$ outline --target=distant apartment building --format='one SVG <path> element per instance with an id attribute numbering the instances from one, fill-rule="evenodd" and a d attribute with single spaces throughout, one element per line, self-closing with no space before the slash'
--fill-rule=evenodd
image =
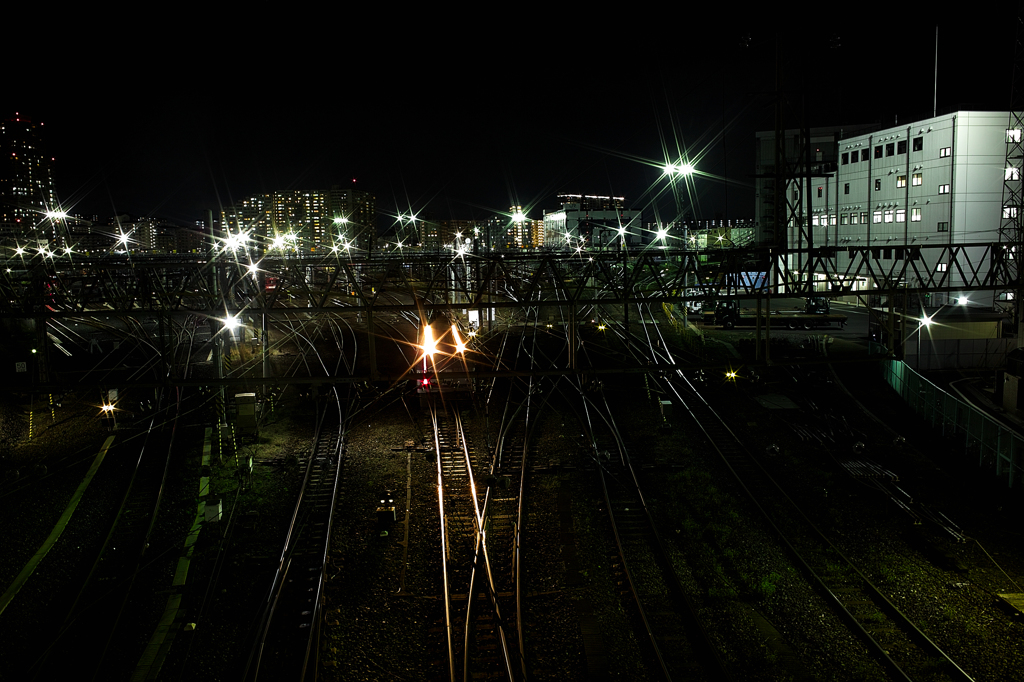
<path id="1" fill-rule="evenodd" d="M 184 228 L 161 219 L 139 218 L 121 214 L 105 224 L 96 219 L 89 221 L 74 217 L 65 218 L 68 232 L 67 243 L 74 253 L 93 256 L 114 253 L 129 253 L 139 255 L 162 255 L 204 252 L 209 245 L 202 227 Z"/>
<path id="2" fill-rule="evenodd" d="M 530 221 L 531 239 L 532 248 L 544 248 L 544 221 L 542 217 L 541 219 L 535 219 Z"/>
<path id="3" fill-rule="evenodd" d="M 67 228 L 63 220 L 47 217 L 47 213 L 59 210 L 54 183 L 54 159 L 47 151 L 43 124 L 17 114 L 0 121 L 0 242 L 7 246 L 45 246 L 55 248 L 66 245 Z"/>
<path id="4" fill-rule="evenodd" d="M 423 219 L 416 221 L 417 232 L 420 246 L 428 250 L 438 250 L 453 247 L 456 243 L 465 244 L 465 239 L 473 240 L 485 230 L 486 221 L 455 219 L 434 220 L 426 216 Z"/>
<path id="5" fill-rule="evenodd" d="M 221 237 L 230 234 L 248 233 L 250 237 L 260 242 L 272 241 L 275 235 L 273 209 L 273 198 L 271 194 L 258 194 L 243 199 L 232 206 L 226 207 L 221 211 L 218 232 Z"/>
<path id="6" fill-rule="evenodd" d="M 83 255 L 101 255 L 112 253 L 118 244 L 118 240 L 108 226 L 101 226 L 93 222 L 75 222 L 70 227 L 70 235 L 69 240 L 74 252 Z"/>
<path id="7" fill-rule="evenodd" d="M 543 219 L 530 219 L 521 206 L 517 205 L 509 208 L 510 219 L 508 220 L 504 230 L 504 247 L 510 249 L 537 248 L 541 240 L 536 236 L 543 231 Z"/>
<path id="8" fill-rule="evenodd" d="M 375 217 L 376 209 L 374 196 L 367 192 L 335 186 L 330 190 L 287 190 L 248 197 L 221 211 L 221 223 L 224 230 L 232 234 L 245 232 L 265 250 L 276 243 L 287 250 L 308 255 L 343 244 L 364 250 L 370 249 L 376 235 Z"/>
<path id="9" fill-rule="evenodd" d="M 661 232 L 666 235 L 667 245 L 673 248 L 686 248 L 697 249 L 741 247 L 753 245 L 755 234 L 754 221 L 750 219 L 695 219 L 691 218 L 667 223 L 647 223 L 647 230 L 655 235 L 656 240 Z"/>
<path id="10" fill-rule="evenodd" d="M 328 192 L 328 208 L 335 231 L 341 239 L 364 251 L 369 250 L 376 237 L 376 207 L 374 195 L 358 189 L 336 185 Z"/>
<path id="11" fill-rule="evenodd" d="M 485 219 L 447 219 L 437 220 L 427 217 L 416 221 L 419 244 L 426 250 L 437 250 L 455 248 L 461 246 L 468 251 L 477 250 L 488 251 L 530 248 L 534 246 L 538 226 L 542 221 L 529 219 L 522 212 L 521 207 L 512 207 L 508 215 L 500 215 Z"/>
<path id="12" fill-rule="evenodd" d="M 196 223 L 188 227 L 182 227 L 177 230 L 177 253 L 203 253 L 209 241 L 210 231 L 202 221 L 196 221 Z"/>

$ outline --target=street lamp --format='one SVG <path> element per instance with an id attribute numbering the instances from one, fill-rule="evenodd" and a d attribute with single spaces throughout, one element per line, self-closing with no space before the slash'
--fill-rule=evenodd
<path id="1" fill-rule="evenodd" d="M 921 331 L 922 329 L 929 328 L 932 323 L 932 317 L 925 315 L 920 319 L 917 331 L 918 338 L 917 339 L 917 368 L 920 372 L 921 362 L 921 338 L 922 336 Z"/>
<path id="2" fill-rule="evenodd" d="M 903 346 L 906 347 L 906 341 L 916 334 L 917 336 L 916 346 L 917 350 L 916 364 L 915 368 L 920 372 L 921 366 L 921 358 L 922 344 L 921 340 L 922 334 L 922 330 L 930 328 L 933 321 L 931 316 L 925 315 L 920 318 L 912 318 L 918 320 L 918 327 L 906 336 Z"/>

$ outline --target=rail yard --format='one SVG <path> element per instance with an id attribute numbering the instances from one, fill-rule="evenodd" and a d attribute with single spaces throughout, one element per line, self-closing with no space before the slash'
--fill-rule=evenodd
<path id="1" fill-rule="evenodd" d="M 662 258 L 638 259 L 629 274 L 633 294 L 617 290 L 616 259 L 563 263 L 495 258 L 489 271 L 447 264 L 459 285 L 427 279 L 428 264 L 368 263 L 364 269 L 281 265 L 265 284 L 243 265 L 166 264 L 139 278 L 129 270 L 98 279 L 78 269 L 33 288 L 31 272 L 11 279 L 14 354 L 39 341 L 45 351 L 3 400 L 0 505 L 8 524 L 0 577 L 0 660 L 3 679 L 47 679 L 71 671 L 91 679 L 556 680 L 1002 680 L 1021 666 L 1017 601 L 1023 576 L 1019 487 L 968 435 L 921 419 L 881 379 L 893 353 L 867 343 L 867 314 L 848 304 L 829 312 L 829 300 L 808 298 L 801 313 L 851 325 L 828 333 L 778 315 L 765 330 L 740 331 L 735 320 L 686 315 L 682 268 L 670 275 Z M 730 284 L 714 294 L 737 310 L 750 309 Z"/>
<path id="2" fill-rule="evenodd" d="M 830 367 L 797 334 L 791 352 L 813 363 L 719 372 L 693 369 L 679 336 L 652 310 L 639 309 L 630 335 L 619 325 L 581 330 L 578 364 L 596 369 L 571 376 L 543 373 L 565 364 L 565 337 L 548 325 L 518 325 L 476 337 L 460 352 L 437 321 L 437 359 L 429 356 L 420 323 L 395 318 L 393 353 L 411 367 L 426 360 L 427 392 L 418 379 L 391 385 L 284 388 L 267 400 L 258 436 L 222 435 L 223 448 L 203 417 L 214 395 L 198 390 L 158 398 L 115 429 L 83 395 L 68 393 L 54 411 L 35 409 L 32 438 L 12 403 L 5 408 L 22 437 L 9 445 L 2 501 L 9 528 L 2 578 L 14 585 L 48 538 L 103 447 L 109 450 L 58 538 L 4 609 L 3 658 L 24 661 L 20 679 L 43 679 L 69 662 L 96 679 L 278 679 L 305 674 L 329 680 L 382 679 L 1005 679 L 1019 664 L 1019 620 L 995 596 L 1015 592 L 1024 567 L 1012 518 L 1020 505 L 1006 490 L 958 486 L 975 466 L 900 411 L 864 374 L 871 362 L 834 353 Z M 280 372 L 314 361 L 337 373 L 360 362 L 357 325 L 306 323 L 274 359 Z M 473 379 L 459 387 L 443 379 L 454 365 L 519 371 L 522 378 Z M 637 357 L 681 369 L 647 374 L 606 371 L 636 365 Z M 196 513 L 197 500 L 218 513 Z"/>

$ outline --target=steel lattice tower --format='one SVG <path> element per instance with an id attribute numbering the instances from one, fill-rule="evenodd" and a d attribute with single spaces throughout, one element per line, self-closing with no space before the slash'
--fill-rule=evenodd
<path id="1" fill-rule="evenodd" d="M 1021 75 L 1024 68 L 1024 47 L 1021 40 L 1022 24 L 1019 5 L 1015 41 L 1009 113 L 1006 135 L 1006 154 L 999 235 L 1000 241 L 1005 246 L 1004 255 L 1005 281 L 1008 287 L 999 298 L 1012 300 L 1012 309 L 1017 327 L 1018 344 L 1024 336 L 1024 315 L 1021 307 L 1024 290 L 1020 276 L 1019 260 L 1024 240 L 1021 211 L 1024 206 L 1021 172 L 1024 165 L 1024 119 L 1022 113 Z"/>

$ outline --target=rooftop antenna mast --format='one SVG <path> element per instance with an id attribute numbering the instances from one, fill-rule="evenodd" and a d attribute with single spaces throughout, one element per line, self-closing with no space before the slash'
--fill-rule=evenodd
<path id="1" fill-rule="evenodd" d="M 937 116 L 937 85 L 938 63 L 938 25 L 935 26 L 935 46 L 934 65 L 933 88 L 933 118 Z"/>

